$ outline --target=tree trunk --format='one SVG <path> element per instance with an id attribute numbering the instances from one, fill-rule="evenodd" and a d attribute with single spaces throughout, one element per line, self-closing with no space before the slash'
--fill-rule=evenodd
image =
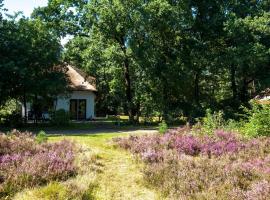
<path id="1" fill-rule="evenodd" d="M 244 76 L 242 83 L 241 91 L 240 94 L 240 98 L 241 102 L 245 103 L 247 100 L 247 82 L 245 77 Z"/>
<path id="2" fill-rule="evenodd" d="M 163 95 L 162 98 L 163 96 L 162 102 L 163 100 L 163 111 L 162 116 L 163 120 L 168 121 L 169 118 L 168 113 L 168 108 L 169 110 L 168 103 L 168 88 L 167 81 L 166 77 L 163 76 L 162 81 L 162 91 Z"/>
<path id="3" fill-rule="evenodd" d="M 120 39 L 116 37 L 117 42 L 118 41 L 122 51 L 124 55 L 124 59 L 123 64 L 124 70 L 125 88 L 126 97 L 127 101 L 127 105 L 129 118 L 129 121 L 133 123 L 134 121 L 134 113 L 133 98 L 131 86 L 130 69 L 130 65 L 126 50 L 125 41 L 124 37 L 121 37 Z"/>
<path id="4" fill-rule="evenodd" d="M 140 110 L 140 102 L 138 102 L 137 101 L 136 106 L 134 110 L 134 116 L 136 116 L 135 121 L 137 123 L 139 123 L 140 113 L 141 115 Z"/>
<path id="5" fill-rule="evenodd" d="M 133 104 L 133 99 L 131 87 L 131 83 L 129 67 L 129 62 L 127 58 L 125 58 L 124 61 L 124 69 L 125 85 L 125 90 L 127 101 L 128 112 L 129 116 L 129 120 L 132 122 L 134 121 Z"/>
<path id="6" fill-rule="evenodd" d="M 35 94 L 35 96 L 33 104 L 34 119 L 34 124 L 37 125 L 38 118 L 37 117 L 38 112 L 37 107 L 38 109 L 37 100 L 37 94 Z"/>
<path id="7" fill-rule="evenodd" d="M 197 72 L 195 73 L 194 88 L 194 99 L 196 104 L 199 105 L 199 72 Z"/>
<path id="8" fill-rule="evenodd" d="M 236 100 L 237 96 L 237 90 L 236 85 L 235 74 L 236 72 L 235 67 L 233 64 L 230 69 L 231 77 L 231 86 L 233 98 L 233 100 Z"/>
<path id="9" fill-rule="evenodd" d="M 24 113 L 24 124 L 27 124 L 27 108 L 26 95 L 25 90 L 24 88 L 23 99 Z"/>

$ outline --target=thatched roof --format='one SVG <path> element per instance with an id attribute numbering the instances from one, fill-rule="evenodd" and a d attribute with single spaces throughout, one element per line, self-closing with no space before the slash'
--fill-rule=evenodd
<path id="1" fill-rule="evenodd" d="M 80 73 L 80 70 L 76 69 L 76 68 L 69 65 L 68 64 L 67 69 L 68 69 L 66 73 L 69 79 L 70 83 L 70 87 L 72 90 L 85 91 L 91 91 L 96 92 L 95 80 L 93 77 L 87 76 L 84 74 Z"/>

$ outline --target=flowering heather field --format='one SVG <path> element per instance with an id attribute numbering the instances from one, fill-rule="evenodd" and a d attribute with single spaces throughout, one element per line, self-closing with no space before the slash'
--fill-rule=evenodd
<path id="1" fill-rule="evenodd" d="M 121 147 L 129 150 L 145 162 L 144 174 L 148 183 L 157 188 L 169 199 L 206 199 L 261 200 L 265 200 L 270 199 L 270 138 L 264 137 L 253 139 L 246 139 L 236 134 L 218 130 L 212 135 L 203 135 L 191 134 L 191 131 L 186 128 L 180 128 L 168 131 L 165 135 L 156 135 L 134 136 L 127 138 L 116 139 L 117 144 Z"/>
<path id="2" fill-rule="evenodd" d="M 45 184 L 51 181 L 66 180 L 67 178 L 76 174 L 76 168 L 74 164 L 75 154 L 76 150 L 74 144 L 69 141 L 65 140 L 55 143 L 48 143 L 38 144 L 30 133 L 22 133 L 17 131 L 13 131 L 8 135 L 0 134 L 0 199 L 4 197 L 11 196 L 17 192 L 25 188 L 32 187 Z"/>

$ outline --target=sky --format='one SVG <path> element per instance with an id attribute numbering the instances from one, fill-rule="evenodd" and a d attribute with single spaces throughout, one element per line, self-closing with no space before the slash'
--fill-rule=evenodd
<path id="1" fill-rule="evenodd" d="M 15 14 L 13 13 L 19 11 L 23 11 L 23 12 L 26 17 L 30 17 L 31 14 L 34 9 L 35 8 L 40 6 L 42 7 L 47 5 L 47 0 L 4 0 L 4 8 L 8 9 L 8 13 L 11 14 Z"/>
<path id="2" fill-rule="evenodd" d="M 4 8 L 8 9 L 8 14 L 14 14 L 14 12 L 22 11 L 26 17 L 30 17 L 31 14 L 34 9 L 35 8 L 41 6 L 39 7 L 46 6 L 47 4 L 47 0 L 4 0 Z M 61 39 L 61 43 L 63 46 L 72 38 L 71 36 L 67 36 L 67 37 Z"/>

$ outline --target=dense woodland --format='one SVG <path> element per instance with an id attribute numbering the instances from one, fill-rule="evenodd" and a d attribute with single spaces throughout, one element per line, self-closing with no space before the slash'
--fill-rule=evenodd
<path id="1" fill-rule="evenodd" d="M 139 116 L 161 116 L 165 119 L 170 120 L 183 115 L 191 119 L 205 114 L 207 108 L 214 110 L 223 110 L 228 117 L 234 117 L 240 106 L 245 104 L 259 92 L 270 86 L 270 1 L 265 0 L 118 0 L 49 0 L 47 6 L 36 8 L 29 19 L 19 13 L 14 16 L 5 16 L 5 6 L 1 4 L 0 27 L 0 104 L 4 105 L 9 99 L 15 99 L 22 102 L 37 100 L 37 96 L 51 98 L 66 89 L 66 81 L 63 73 L 65 69 L 63 63 L 69 63 L 83 70 L 90 75 L 96 77 L 98 92 L 96 106 L 96 114 L 116 114 L 123 113 L 128 114 L 131 120 L 137 120 Z M 72 38 L 63 48 L 60 43 L 61 38 L 68 37 Z M 58 68 L 63 65 L 63 69 Z"/>

